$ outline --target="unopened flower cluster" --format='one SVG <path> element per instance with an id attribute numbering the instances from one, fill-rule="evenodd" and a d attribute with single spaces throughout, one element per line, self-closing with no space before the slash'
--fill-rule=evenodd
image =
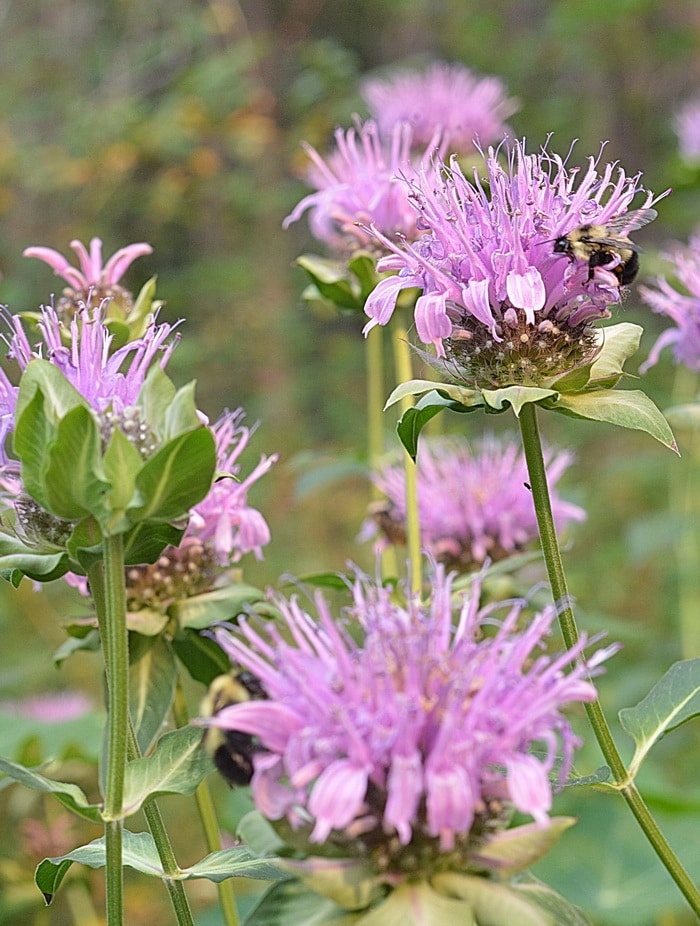
<path id="1" fill-rule="evenodd" d="M 224 708 L 209 723 L 256 737 L 252 791 L 258 809 L 270 820 L 285 820 L 295 828 L 306 828 L 312 843 L 330 842 L 350 853 L 370 858 L 377 870 L 409 873 L 415 865 L 423 876 L 435 865 L 464 865 L 482 838 L 504 826 L 513 807 L 546 826 L 552 799 L 552 781 L 567 776 L 577 740 L 560 709 L 568 703 L 594 700 L 596 691 L 586 677 L 613 650 L 601 651 L 587 660 L 577 660 L 584 644 L 552 657 L 542 649 L 556 615 L 553 607 L 520 622 L 524 602 L 505 603 L 502 617 L 492 607 L 480 611 L 478 584 L 471 598 L 462 598 L 455 620 L 451 579 L 438 564 L 433 571 L 431 592 L 424 602 L 405 588 L 391 590 L 358 573 L 352 583 L 353 603 L 338 623 L 320 591 L 315 597 L 315 618 L 296 599 L 274 598 L 282 622 L 241 621 L 236 628 L 217 630 L 216 639 L 235 663 L 257 676 L 268 697 Z"/>

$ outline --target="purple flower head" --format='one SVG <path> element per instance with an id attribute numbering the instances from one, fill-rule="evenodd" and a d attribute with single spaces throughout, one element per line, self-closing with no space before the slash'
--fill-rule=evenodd
<path id="1" fill-rule="evenodd" d="M 463 65 L 437 62 L 429 66 L 423 74 L 408 69 L 396 71 L 386 79 L 374 78 L 364 81 L 361 91 L 372 117 L 376 120 L 381 137 L 389 137 L 397 123 L 407 122 L 413 127 L 413 144 L 429 144 L 436 130 L 443 132 L 451 149 L 461 153 L 474 155 L 476 143 L 485 146 L 498 141 L 510 132 L 505 121 L 519 108 L 517 101 L 506 96 L 505 86 L 499 78 L 478 76 Z"/>
<path id="2" fill-rule="evenodd" d="M 250 488 L 278 460 L 278 455 L 262 456 L 258 464 L 247 477 L 240 479 L 241 465 L 237 461 L 246 448 L 255 429 L 243 426 L 244 411 L 240 408 L 233 412 L 226 412 L 213 426 L 217 447 L 217 469 L 221 476 L 214 484 L 204 500 L 194 507 L 186 534 L 212 546 L 218 563 L 225 566 L 239 561 L 244 554 L 253 552 L 257 559 L 262 559 L 262 549 L 270 540 L 269 528 L 262 514 L 248 504 L 247 495 Z"/>
<path id="3" fill-rule="evenodd" d="M 673 121 L 676 134 L 678 138 L 679 149 L 682 159 L 690 164 L 700 164 L 700 98 L 695 98 L 685 102 L 676 113 Z"/>
<path id="4" fill-rule="evenodd" d="M 366 231 L 366 226 L 373 225 L 391 240 L 398 235 L 411 241 L 417 236 L 417 214 L 409 202 L 409 190 L 401 178 L 416 179 L 417 172 L 411 157 L 412 134 L 409 124 L 398 124 L 389 132 L 386 143 L 381 140 L 375 122 L 369 121 L 346 130 L 338 128 L 335 133 L 336 148 L 325 159 L 311 146 L 304 146 L 312 162 L 307 181 L 317 191 L 303 198 L 282 224 L 285 228 L 300 218 L 306 210 L 310 210 L 309 224 L 315 237 L 336 253 L 345 254 L 361 249 L 378 249 L 377 239 Z M 427 141 L 428 147 L 423 159 L 424 169 L 430 174 L 429 162 L 437 144 L 437 136 Z"/>
<path id="5" fill-rule="evenodd" d="M 9 356 L 23 373 L 32 359 L 43 358 L 55 365 L 102 419 L 110 418 L 112 424 L 124 421 L 135 413 L 134 407 L 151 365 L 156 362 L 165 368 L 177 342 L 172 336 L 175 326 L 167 324 L 157 325 L 153 316 L 143 337 L 129 343 L 110 354 L 112 336 L 104 323 L 104 306 L 89 308 L 84 307 L 71 321 L 69 343 L 64 340 L 65 327 L 52 307 L 43 307 L 38 327 L 42 340 L 34 346 L 30 343 L 20 315 L 4 316 L 11 333 L 5 339 L 9 345 Z M 0 371 L 0 428 L 3 439 L 12 429 L 18 390 L 4 372 Z"/>
<path id="6" fill-rule="evenodd" d="M 259 810 L 271 820 L 287 819 L 293 826 L 308 822 L 311 842 L 333 841 L 392 870 L 400 869 L 405 848 L 461 853 L 463 862 L 485 831 L 503 825 L 506 804 L 546 824 L 552 799 L 552 778 L 567 776 L 577 740 L 560 709 L 570 702 L 594 700 L 596 692 L 585 676 L 614 650 L 601 651 L 586 661 L 579 658 L 585 641 L 568 652 L 549 657 L 542 648 L 556 614 L 554 607 L 534 616 L 518 629 L 523 602 L 507 602 L 479 610 L 479 588 L 462 601 L 455 620 L 452 577 L 438 564 L 432 577 L 432 593 L 426 603 L 406 588 L 384 588 L 358 572 L 352 586 L 353 601 L 341 622 L 335 620 L 321 592 L 315 594 L 316 619 L 294 598 L 273 597 L 282 621 L 256 622 L 242 619 L 239 626 L 216 631 L 216 639 L 233 661 L 256 675 L 268 698 L 225 707 L 208 723 L 254 736 L 260 747 L 253 756 L 252 794 Z M 426 852 L 411 855 L 425 865 Z"/>
<path id="7" fill-rule="evenodd" d="M 515 441 L 500 441 L 491 435 L 472 445 L 458 438 L 424 439 L 420 442 L 417 459 L 417 490 L 422 546 L 437 560 L 465 571 L 480 567 L 486 559 L 496 561 L 526 548 L 539 539 L 532 494 L 526 487 L 528 476 L 524 455 Z M 383 467 L 375 476 L 374 483 L 386 497 L 386 501 L 376 503 L 363 531 L 362 540 L 380 533 L 379 549 L 391 543 L 405 543 L 405 477 L 403 464 L 395 463 Z M 554 517 L 560 530 L 568 521 L 585 519 L 585 511 L 561 499 L 552 489 L 572 461 L 571 453 L 545 453 Z"/>
<path id="8" fill-rule="evenodd" d="M 487 388 L 514 384 L 535 384 L 593 358 L 600 344 L 591 322 L 610 316 L 608 305 L 620 301 L 620 284 L 613 267 L 597 266 L 594 273 L 587 262 L 554 251 L 554 242 L 583 224 L 604 223 L 625 213 L 641 190 L 639 174 L 629 178 L 616 164 L 606 164 L 601 173 L 594 158 L 580 177 L 555 154 L 526 155 L 524 145 L 516 142 L 504 166 L 493 148 L 484 156 L 485 178 L 475 168 L 473 180 L 467 180 L 454 158 L 439 177 L 423 175 L 410 185 L 411 201 L 419 214 L 418 225 L 426 232 L 415 242 L 395 243 L 375 229 L 375 234 L 392 253 L 377 264 L 380 271 L 396 271 L 395 275 L 382 280 L 369 297 L 364 310 L 370 319 L 364 330 L 389 322 L 400 291 L 414 286 L 423 290 L 415 305 L 416 330 L 421 342 L 434 345 L 438 356 L 445 359 L 445 372 L 457 380 Z M 656 199 L 647 191 L 638 206 L 647 209 Z"/>
<path id="9" fill-rule="evenodd" d="M 655 312 L 669 317 L 676 327 L 669 328 L 658 338 L 646 362 L 639 368 L 642 373 L 658 362 L 661 351 L 666 347 L 671 347 L 674 360 L 686 366 L 695 373 L 700 372 L 700 232 L 691 237 L 688 247 L 678 244 L 673 252 L 665 255 L 673 265 L 673 272 L 687 292 L 678 291 L 663 277 L 658 277 L 653 286 L 640 286 L 639 291 L 642 298 Z"/>
<path id="10" fill-rule="evenodd" d="M 105 298 L 117 300 L 128 309 L 134 303 L 131 294 L 118 284 L 121 278 L 133 261 L 142 256 L 153 253 L 148 243 L 135 243 L 120 249 L 104 264 L 102 258 L 102 241 L 98 238 L 93 238 L 88 249 L 78 240 L 71 241 L 70 246 L 77 254 L 79 267 L 75 267 L 58 251 L 45 247 L 29 247 L 23 252 L 23 256 L 37 258 L 46 263 L 69 284 L 58 301 L 57 310 L 62 317 L 70 317 L 79 306 L 79 302 L 98 302 Z"/>

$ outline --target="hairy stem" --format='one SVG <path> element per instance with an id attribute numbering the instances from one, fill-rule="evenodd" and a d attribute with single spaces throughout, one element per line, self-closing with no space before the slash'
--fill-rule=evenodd
<path id="1" fill-rule="evenodd" d="M 122 926 L 124 911 L 122 852 L 123 834 L 122 808 L 127 754 L 128 709 L 128 648 L 124 575 L 123 541 L 121 534 L 103 539 L 103 560 L 92 567 L 90 574 L 91 585 L 100 589 L 101 606 L 97 608 L 105 665 L 107 693 L 107 760 L 104 784 L 104 807 L 106 862 L 106 910 L 108 926 Z"/>

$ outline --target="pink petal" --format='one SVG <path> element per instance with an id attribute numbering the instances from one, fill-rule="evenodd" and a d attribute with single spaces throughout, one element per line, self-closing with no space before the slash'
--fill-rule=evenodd
<path id="1" fill-rule="evenodd" d="M 252 701 L 229 706 L 218 712 L 216 716 L 208 719 L 206 724 L 224 729 L 232 729 L 258 736 L 262 745 L 274 751 L 282 752 L 286 747 L 290 736 L 300 730 L 304 722 L 294 710 L 280 703 L 269 701 Z"/>
<path id="2" fill-rule="evenodd" d="M 368 773 L 366 769 L 347 759 L 340 759 L 329 765 L 319 777 L 312 789 L 308 803 L 308 810 L 317 821 L 310 837 L 313 842 L 323 842 L 333 828 L 342 828 L 348 825 L 360 811 L 366 794 L 368 778 Z"/>
<path id="3" fill-rule="evenodd" d="M 528 267 L 524 274 L 510 271 L 506 278 L 506 289 L 508 297 L 513 306 L 524 310 L 529 324 L 533 324 L 535 319 L 535 311 L 541 310 L 545 304 L 546 294 L 544 282 L 539 271 L 534 267 Z"/>
<path id="4" fill-rule="evenodd" d="M 509 792 L 514 805 L 521 812 L 530 814 L 539 823 L 546 823 L 548 819 L 547 815 L 552 806 L 552 794 L 551 787 L 545 768 L 534 756 L 526 755 L 513 755 L 505 761 Z"/>
<path id="5" fill-rule="evenodd" d="M 107 262 L 101 272 L 101 281 L 103 285 L 109 286 L 117 283 L 121 278 L 133 261 L 139 257 L 151 254 L 153 250 L 149 244 L 143 242 L 129 245 L 117 251 Z"/>
<path id="6" fill-rule="evenodd" d="M 53 269 L 55 274 L 60 276 L 76 289 L 87 289 L 87 282 L 85 278 L 78 270 L 71 266 L 67 259 L 61 254 L 53 249 L 44 247 L 29 247 L 23 251 L 23 256 L 36 258 L 46 263 Z"/>
<path id="7" fill-rule="evenodd" d="M 442 339 L 451 336 L 453 324 L 447 314 L 446 305 L 446 298 L 444 293 L 429 293 L 419 297 L 416 303 L 415 312 L 416 330 L 422 342 L 426 344 L 431 343 L 435 345 L 439 356 L 444 356 L 444 350 L 442 346 Z"/>

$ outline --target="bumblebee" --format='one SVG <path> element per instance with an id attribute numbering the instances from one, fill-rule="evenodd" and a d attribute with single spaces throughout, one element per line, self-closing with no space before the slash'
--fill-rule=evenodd
<path id="1" fill-rule="evenodd" d="M 641 249 L 627 237 L 628 233 L 642 227 L 654 219 L 658 213 L 654 209 L 646 208 L 613 218 L 604 224 L 589 224 L 580 226 L 554 240 L 554 252 L 565 254 L 572 260 L 587 261 L 589 270 L 587 280 L 592 280 L 596 267 L 606 267 L 617 276 L 621 286 L 630 284 L 635 278 L 639 269 L 639 261 L 638 254 Z M 613 266 L 607 267 L 613 261 L 617 261 Z"/>
<path id="2" fill-rule="evenodd" d="M 253 774 L 253 753 L 261 748 L 253 735 L 233 730 L 227 730 L 211 726 L 205 731 L 203 739 L 205 746 L 212 756 L 216 768 L 230 785 L 243 786 L 249 784 Z M 220 675 L 213 680 L 203 701 L 201 709 L 203 715 L 211 717 L 219 713 L 222 709 L 231 705 L 252 700 L 262 700 L 268 697 L 257 677 L 246 670 L 235 670 L 230 673 Z"/>

